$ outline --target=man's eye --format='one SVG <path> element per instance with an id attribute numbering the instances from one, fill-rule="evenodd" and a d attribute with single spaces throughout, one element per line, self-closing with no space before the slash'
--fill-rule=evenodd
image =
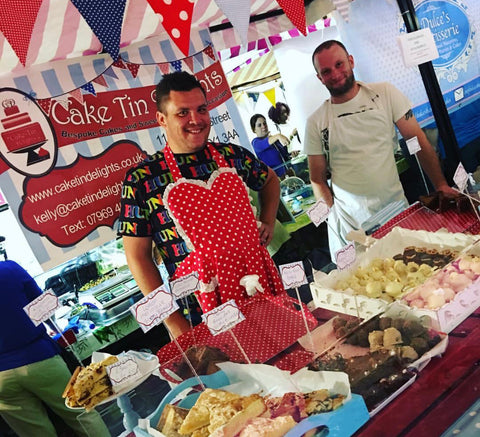
<path id="1" fill-rule="evenodd" d="M 179 111 L 178 114 L 180 117 L 185 117 L 188 113 L 188 111 Z"/>
<path id="2" fill-rule="evenodd" d="M 201 114 L 203 114 L 207 113 L 207 109 L 206 107 L 203 107 L 199 108 L 198 112 Z"/>

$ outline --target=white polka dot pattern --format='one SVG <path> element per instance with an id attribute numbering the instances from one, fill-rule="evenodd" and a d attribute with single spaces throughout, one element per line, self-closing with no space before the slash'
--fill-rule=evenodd
<path id="1" fill-rule="evenodd" d="M 2 2 L 0 10 L 0 19 L 2 23 L 2 31 L 5 37 L 19 58 L 23 65 L 25 65 L 31 36 L 42 0 L 33 0 L 22 2 L 8 0 Z M 12 13 L 12 8 L 15 8 L 15 13 Z"/>
<path id="2" fill-rule="evenodd" d="M 193 11 L 194 1 L 188 0 L 148 0 L 150 5 L 154 11 L 162 17 L 161 20 L 162 26 L 185 56 L 188 56 L 190 43 L 190 34 Z"/>
<path id="3" fill-rule="evenodd" d="M 303 0 L 277 0 L 277 2 L 283 10 L 292 23 L 302 34 L 306 36 L 306 23 L 305 6 Z"/>
<path id="4" fill-rule="evenodd" d="M 256 295 L 238 306 L 245 317 L 244 321 L 235 326 L 232 330 L 247 356 L 252 363 L 258 362 L 263 363 L 269 360 L 296 342 L 298 338 L 306 334 L 305 324 L 298 308 L 298 302 L 284 293 L 278 296 Z M 212 336 L 206 325 L 202 323 L 176 339 L 184 351 L 193 345 L 207 345 L 219 348 L 228 354 L 232 362 L 246 362 L 245 357 L 230 334 L 226 332 Z M 176 344 L 172 341 L 157 352 L 161 368 L 166 367 L 174 370 L 173 364 L 181 358 Z M 304 355 L 294 356 L 288 361 L 284 360 L 280 367 L 286 370 L 297 370 L 311 360 L 311 355 Z M 318 323 L 306 308 L 308 327 L 311 331 Z"/>
<path id="5" fill-rule="evenodd" d="M 127 0 L 112 0 L 100 2 L 93 2 L 90 0 L 71 0 L 80 13 L 103 45 L 103 50 L 111 55 L 114 60 L 117 60 L 120 47 L 120 40 L 126 1 Z M 109 26 L 104 26 L 106 22 Z"/>
<path id="6" fill-rule="evenodd" d="M 208 182 L 183 179 L 170 149 L 166 147 L 165 158 L 176 183 L 169 187 L 165 195 L 165 203 L 176 222 L 196 249 L 179 266 L 175 274 L 176 278 L 194 272 L 198 273 L 200 281 L 205 284 L 218 283 L 213 291 L 196 294 L 204 313 L 231 299 L 241 302 L 248 298 L 244 287 L 240 285 L 240 279 L 246 275 L 259 275 L 261 284 L 265 291 L 274 294 L 284 291 L 279 274 L 265 247 L 261 246 L 257 224 L 249 200 L 247 191 L 243 182 L 234 169 L 228 167 L 220 153 L 213 146 L 207 145 L 220 168 L 219 172 L 215 171 Z"/>

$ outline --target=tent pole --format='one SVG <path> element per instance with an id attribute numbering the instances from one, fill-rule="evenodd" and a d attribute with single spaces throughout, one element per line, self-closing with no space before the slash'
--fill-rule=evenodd
<path id="1" fill-rule="evenodd" d="M 432 62 L 429 62 L 418 65 L 436 123 L 440 137 L 443 143 L 446 157 L 445 164 L 445 173 L 447 178 L 451 184 L 456 169 L 461 161 L 460 151 L 452 125 L 434 69 Z M 401 13 L 408 33 L 415 31 L 420 29 L 412 0 L 397 0 L 398 5 Z"/>

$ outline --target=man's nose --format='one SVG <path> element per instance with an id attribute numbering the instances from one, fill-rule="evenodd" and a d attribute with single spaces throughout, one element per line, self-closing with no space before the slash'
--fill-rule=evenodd
<path id="1" fill-rule="evenodd" d="M 192 111 L 190 114 L 190 121 L 195 124 L 196 124 L 200 121 L 201 117 L 201 115 L 195 111 Z"/>

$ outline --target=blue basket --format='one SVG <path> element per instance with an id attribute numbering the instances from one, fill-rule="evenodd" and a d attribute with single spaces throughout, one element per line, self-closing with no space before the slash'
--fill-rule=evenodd
<path id="1" fill-rule="evenodd" d="M 353 434 L 369 420 L 369 414 L 367 408 L 361 396 L 352 393 L 351 399 L 335 411 L 310 416 L 300 422 L 285 435 L 285 437 L 297 437 L 302 435 L 309 430 L 321 427 L 328 428 L 328 437 L 347 437 Z M 154 412 L 148 418 L 152 427 L 156 426 L 166 405 L 170 403 L 186 389 L 200 385 L 198 377 L 193 377 L 184 381 L 170 391 L 165 397 Z M 211 375 L 199 376 L 205 388 L 221 388 L 230 384 L 228 377 L 223 371 L 219 371 Z M 190 408 L 194 405 L 200 394 L 200 392 L 192 394 L 189 394 L 178 403 L 178 407 Z M 145 430 L 136 427 L 134 430 L 136 437 L 145 437 L 149 435 Z"/>

